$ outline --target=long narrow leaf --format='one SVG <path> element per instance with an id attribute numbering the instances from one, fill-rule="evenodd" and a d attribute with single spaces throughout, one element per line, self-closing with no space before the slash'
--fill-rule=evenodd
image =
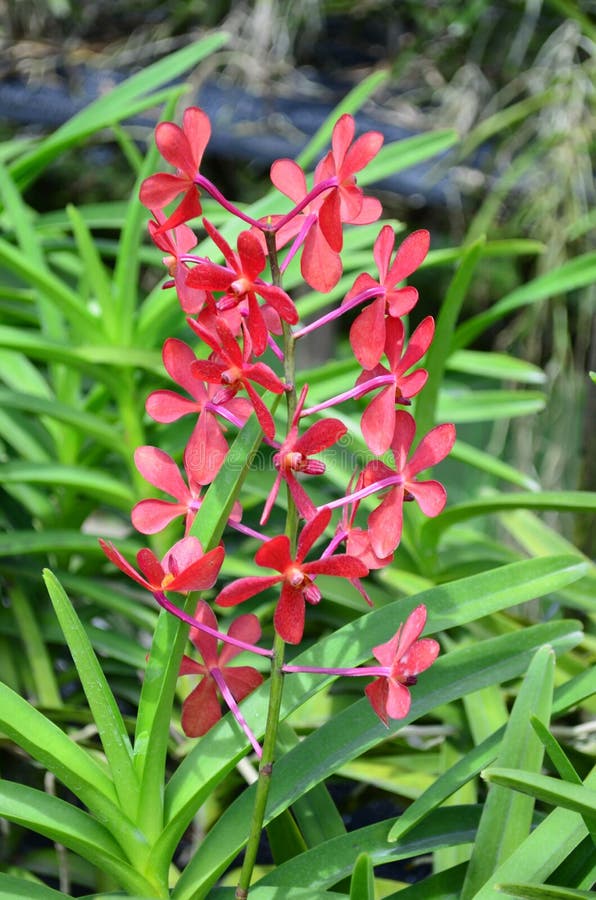
<path id="1" fill-rule="evenodd" d="M 132 749 L 120 711 L 85 630 L 64 590 L 51 571 L 44 570 L 44 579 L 55 612 L 69 647 L 103 746 L 120 803 L 124 809 L 134 809 L 138 801 L 138 783 L 132 762 Z"/>
<path id="2" fill-rule="evenodd" d="M 518 882 L 543 883 L 586 837 L 587 829 L 579 814 L 561 807 L 550 813 L 511 856 L 495 872 L 490 884 L 481 889 L 474 900 L 500 900 L 502 896 L 496 886 L 500 884 Z M 596 786 L 596 770 L 592 770 L 584 782 L 592 791 Z"/>
<path id="3" fill-rule="evenodd" d="M 396 840 L 424 818 L 431 810 L 437 807 L 493 761 L 497 754 L 500 741 L 504 732 L 502 728 L 470 751 L 441 776 L 403 812 L 389 833 L 388 840 Z M 555 690 L 553 705 L 553 714 L 559 714 L 596 693 L 596 670 L 584 670 L 581 674 Z"/>
<path id="4" fill-rule="evenodd" d="M 480 823 L 462 890 L 462 900 L 472 898 L 489 879 L 497 866 L 503 861 L 523 842 L 530 832 L 534 803 L 507 790 L 497 788 L 490 791 L 484 805 Z M 554 672 L 554 655 L 549 647 L 544 647 L 536 655 L 525 677 L 512 710 L 499 751 L 497 765 L 523 768 L 531 772 L 539 772 L 542 761 L 544 748 L 531 728 L 530 716 L 534 714 L 542 721 L 549 721 L 550 717 Z"/>
<path id="5" fill-rule="evenodd" d="M 530 282 L 516 289 L 496 303 L 488 310 L 473 317 L 460 326 L 454 336 L 452 350 L 466 346 L 491 325 L 518 309 L 528 305 L 536 303 L 553 296 L 566 293 L 591 284 L 596 280 L 596 252 L 590 252 L 577 257 L 552 271 L 539 276 Z"/>

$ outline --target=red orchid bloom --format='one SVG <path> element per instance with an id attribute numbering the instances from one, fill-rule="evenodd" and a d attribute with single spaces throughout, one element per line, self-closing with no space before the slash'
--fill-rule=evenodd
<path id="1" fill-rule="evenodd" d="M 390 488 L 378 507 L 369 515 L 368 522 L 372 548 L 377 556 L 384 557 L 393 552 L 400 542 L 403 522 L 403 502 L 415 499 L 426 516 L 435 517 L 443 510 L 446 500 L 446 492 L 442 484 L 434 480 L 416 481 L 416 475 L 444 459 L 451 450 L 455 441 L 455 428 L 453 424 L 443 424 L 435 427 L 422 439 L 408 463 L 407 458 L 414 439 L 416 426 L 413 417 L 404 410 L 398 410 L 395 415 L 395 428 L 391 446 L 395 464 L 394 470 L 380 460 L 374 460 L 368 463 L 363 472 L 363 485 L 368 486 L 387 480 L 387 485 L 380 485 L 379 490 L 386 486 Z"/>
<path id="2" fill-rule="evenodd" d="M 373 653 L 378 662 L 388 669 L 388 673 L 378 678 L 365 688 L 365 692 L 374 710 L 384 723 L 388 726 L 388 718 L 401 719 L 408 715 L 411 703 L 411 698 L 408 687 L 416 684 L 418 675 L 432 665 L 439 653 L 440 647 L 435 640 L 427 638 L 419 639 L 426 622 L 426 607 L 420 604 L 410 615 L 391 640 L 374 648 Z"/>
<path id="3" fill-rule="evenodd" d="M 146 402 L 146 411 L 156 422 L 169 423 L 191 413 L 199 414 L 191 441 L 194 453 L 188 459 L 189 474 L 200 484 L 211 483 L 219 470 L 228 451 L 228 445 L 223 433 L 223 429 L 215 415 L 217 413 L 242 427 L 253 409 L 246 398 L 229 397 L 215 403 L 214 396 L 219 390 L 213 385 L 205 386 L 190 370 L 197 359 L 191 348 L 181 340 L 170 338 L 165 341 L 162 354 L 165 369 L 173 380 L 188 392 L 193 399 L 186 398 L 170 390 L 159 390 L 151 393 Z"/>
<path id="4" fill-rule="evenodd" d="M 264 543 L 255 554 L 255 561 L 259 566 L 272 568 L 281 574 L 270 576 L 250 576 L 239 579 L 223 588 L 215 601 L 222 606 L 234 606 L 270 587 L 281 582 L 281 594 L 274 615 L 274 628 L 284 641 L 293 644 L 299 643 L 303 636 L 305 617 L 305 603 L 316 604 L 321 600 L 321 593 L 314 581 L 316 575 L 331 575 L 350 579 L 362 577 L 369 573 L 364 562 L 344 554 L 333 555 L 326 558 L 304 563 L 304 558 L 329 524 L 331 513 L 329 509 L 323 509 L 303 527 L 298 540 L 296 558 L 292 560 L 289 537 L 280 535 Z"/>
<path id="5" fill-rule="evenodd" d="M 132 523 L 136 530 L 144 534 L 153 534 L 162 530 L 179 516 L 185 515 L 185 533 L 187 534 L 202 502 L 201 491 L 202 482 L 194 479 L 192 473 L 202 469 L 197 463 L 197 456 L 204 454 L 204 447 L 196 445 L 193 434 L 184 451 L 184 465 L 188 482 L 188 487 L 182 477 L 177 464 L 168 454 L 156 447 L 144 446 L 137 448 L 134 455 L 136 467 L 145 479 L 159 489 L 176 498 L 177 502 L 155 499 L 145 499 L 136 504 L 131 513 Z M 242 512 L 240 504 L 236 501 L 230 519 L 239 522 Z"/>
<path id="6" fill-rule="evenodd" d="M 279 250 L 302 231 L 304 240 L 300 266 L 302 276 L 310 287 L 323 293 L 329 292 L 338 282 L 342 273 L 342 262 L 339 253 L 330 247 L 320 228 L 318 221 L 318 212 L 325 197 L 322 193 L 305 205 L 300 213 L 296 214 L 276 231 L 276 246 Z M 289 159 L 278 159 L 272 165 L 270 174 L 273 185 L 296 205 L 301 204 L 309 193 L 304 172 L 297 163 Z M 271 216 L 267 221 L 274 226 L 284 216 Z M 260 240 L 265 241 L 261 234 Z"/>
<path id="7" fill-rule="evenodd" d="M 390 265 L 395 239 L 393 228 L 384 225 L 375 241 L 374 256 L 379 273 L 378 283 L 367 273 L 359 274 L 345 299 L 344 304 L 363 291 L 379 288 L 379 295 L 369 306 L 365 307 L 354 321 L 350 330 L 350 342 L 355 355 L 364 369 L 372 369 L 380 362 L 386 339 L 386 315 L 398 318 L 410 312 L 418 300 L 418 291 L 410 286 L 398 288 L 398 284 L 417 269 L 427 255 L 430 239 L 428 231 L 420 230 L 409 235 L 397 249 L 394 260 Z"/>
<path id="8" fill-rule="evenodd" d="M 279 249 L 301 233 L 304 244 L 301 260 L 301 272 L 304 280 L 314 289 L 327 294 L 336 285 L 342 275 L 342 262 L 339 254 L 343 246 L 342 224 L 368 224 L 377 220 L 383 211 L 378 199 L 363 196 L 362 190 L 356 186 L 354 173 L 364 168 L 377 153 L 383 141 L 383 136 L 377 132 L 366 132 L 352 144 L 355 130 L 353 117 L 346 114 L 340 118 L 334 127 L 332 137 L 332 149 L 316 168 L 314 178 L 315 196 L 305 204 L 309 192 L 304 173 L 298 164 L 289 159 L 277 159 L 271 167 L 271 181 L 277 189 L 292 200 L 296 206 L 301 205 L 301 211 L 282 223 L 276 234 L 276 245 Z M 267 222 L 275 227 L 287 216 L 273 216 Z M 316 194 L 316 188 L 328 181 L 328 189 Z"/>
<path id="9" fill-rule="evenodd" d="M 211 588 L 217 579 L 225 554 L 224 549 L 221 545 L 204 554 L 198 538 L 190 536 L 179 540 L 166 554 L 160 563 L 151 550 L 144 548 L 137 553 L 137 563 L 143 575 L 139 573 L 111 543 L 100 539 L 99 543 L 106 556 L 123 572 L 153 594 L 168 591 L 173 591 L 186 594 L 190 591 L 198 591 Z"/>
<path id="10" fill-rule="evenodd" d="M 160 173 L 151 176 L 144 181 L 140 190 L 140 199 L 144 206 L 151 210 L 162 209 L 183 192 L 184 196 L 177 209 L 158 227 L 161 232 L 171 229 L 201 214 L 199 195 L 194 179 L 199 170 L 205 148 L 211 135 L 211 126 L 207 116 L 200 108 L 190 107 L 184 111 L 182 128 L 172 122 L 163 122 L 157 126 L 155 139 L 158 148 L 163 158 L 177 169 L 176 174 Z"/>
<path id="11" fill-rule="evenodd" d="M 272 441 L 275 434 L 275 425 L 272 415 L 252 385 L 251 380 L 276 394 L 282 394 L 286 388 L 270 367 L 263 363 L 251 363 L 252 347 L 249 333 L 244 329 L 244 348 L 242 352 L 231 331 L 223 321 L 217 319 L 216 328 L 219 343 L 200 324 L 193 320 L 187 321 L 204 341 L 212 347 L 214 353 L 209 360 L 199 360 L 192 363 L 191 372 L 194 377 L 222 387 L 213 395 L 213 403 L 218 404 L 226 404 L 241 389 L 245 389 L 265 436 Z"/>
<path id="12" fill-rule="evenodd" d="M 241 232 L 237 242 L 238 253 L 234 253 L 229 245 L 213 225 L 204 218 L 204 225 L 208 233 L 223 255 L 228 266 L 218 265 L 206 259 L 198 259 L 188 277 L 188 284 L 192 287 L 208 291 L 225 291 L 225 296 L 218 301 L 217 306 L 221 309 L 233 307 L 246 300 L 248 308 L 246 322 L 255 355 L 260 356 L 267 348 L 268 330 L 264 316 L 257 299 L 257 293 L 289 324 L 297 324 L 298 314 L 290 296 L 279 287 L 267 283 L 258 277 L 267 265 L 265 253 L 257 237 L 249 231 Z"/>
<path id="13" fill-rule="evenodd" d="M 230 667 L 229 662 L 242 650 L 226 642 L 218 656 L 216 638 L 195 627 L 191 627 L 189 637 L 201 656 L 202 664 L 184 654 L 179 675 L 201 675 L 199 683 L 183 701 L 181 722 L 184 733 L 189 737 L 200 737 L 209 731 L 220 719 L 222 714 L 217 696 L 221 686 L 228 689 L 236 702 L 240 702 L 262 683 L 263 677 L 257 670 L 249 666 Z M 229 636 L 255 645 L 262 635 L 258 618 L 252 614 L 245 614 L 235 619 L 227 632 Z M 197 620 L 217 631 L 217 619 L 207 603 L 199 601 L 194 615 Z"/>
<path id="14" fill-rule="evenodd" d="M 309 457 L 331 447 L 347 432 L 347 427 L 337 419 L 323 419 L 314 423 L 300 437 L 298 433 L 299 422 L 308 389 L 306 384 L 302 390 L 293 416 L 290 429 L 278 452 L 273 457 L 273 463 L 278 473 L 272 489 L 267 499 L 260 522 L 261 525 L 267 522 L 272 507 L 277 497 L 282 480 L 286 480 L 300 516 L 308 520 L 316 514 L 316 508 L 295 476 L 295 472 L 313 475 L 324 474 L 326 466 L 322 461 L 310 459 Z"/>
<path id="15" fill-rule="evenodd" d="M 194 232 L 187 226 L 182 224 L 170 231 L 164 232 L 159 230 L 166 217 L 161 211 L 153 211 L 156 221 L 149 220 L 148 225 L 149 234 L 156 246 L 166 254 L 163 258 L 163 262 L 172 280 L 165 282 L 163 288 L 174 287 L 182 309 L 188 314 L 197 314 L 202 310 L 207 300 L 207 295 L 205 291 L 192 288 L 186 283 L 190 270 L 186 263 L 179 259 L 196 246 L 197 241 Z"/>
<path id="16" fill-rule="evenodd" d="M 410 405 L 410 400 L 424 387 L 429 373 L 424 369 L 418 369 L 408 375 L 404 374 L 423 357 L 432 341 L 435 327 L 433 318 L 429 316 L 424 319 L 412 334 L 404 353 L 404 326 L 400 319 L 388 318 L 386 324 L 385 353 L 389 362 L 389 370 L 380 363 L 371 370 L 365 370 L 358 378 L 356 384 L 360 385 L 378 376 L 393 374 L 395 382 L 382 389 L 366 408 L 361 421 L 362 434 L 371 452 L 377 455 L 382 455 L 389 449 L 395 428 L 395 411 L 396 404 Z"/>
<path id="17" fill-rule="evenodd" d="M 383 135 L 379 132 L 367 132 L 354 141 L 355 123 L 352 115 L 344 114 L 335 123 L 332 134 L 331 149 L 318 165 L 315 171 L 314 185 L 332 178 L 336 180 L 336 187 L 327 193 L 319 211 L 319 226 L 329 245 L 333 250 L 339 253 L 343 245 L 342 223 L 368 224 L 377 220 L 382 213 L 382 207 L 378 199 L 366 197 L 356 183 L 355 173 L 364 169 L 379 151 L 383 142 Z"/>

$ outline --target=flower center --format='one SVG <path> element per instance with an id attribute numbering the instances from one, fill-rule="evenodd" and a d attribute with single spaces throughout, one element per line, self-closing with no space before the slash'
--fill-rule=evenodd
<path id="1" fill-rule="evenodd" d="M 175 575 L 171 573 L 167 573 L 163 579 L 161 583 L 161 587 L 164 591 L 168 589 L 169 585 L 175 580 Z"/>
<path id="2" fill-rule="evenodd" d="M 293 566 L 286 569 L 285 577 L 288 583 L 295 588 L 301 587 L 310 582 L 308 578 L 299 567 Z"/>
<path id="3" fill-rule="evenodd" d="M 251 290 L 253 284 L 244 275 L 230 284 L 229 291 L 237 297 L 241 297 Z"/>

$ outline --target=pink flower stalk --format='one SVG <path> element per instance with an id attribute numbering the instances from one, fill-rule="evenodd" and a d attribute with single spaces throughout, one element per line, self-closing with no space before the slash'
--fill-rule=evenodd
<path id="1" fill-rule="evenodd" d="M 331 513 L 325 508 L 305 525 L 298 539 L 296 558 L 292 559 L 289 538 L 285 535 L 280 535 L 264 543 L 255 554 L 256 565 L 275 569 L 280 574 L 271 576 L 250 576 L 239 579 L 224 587 L 215 602 L 224 607 L 236 605 L 281 582 L 282 586 L 281 593 L 274 615 L 274 628 L 283 640 L 292 644 L 298 644 L 303 637 L 305 618 L 305 603 L 318 604 L 323 596 L 313 580 L 315 576 L 323 574 L 351 579 L 365 576 L 368 572 L 366 565 L 359 560 L 344 554 L 340 554 L 310 562 L 304 562 L 304 558 L 329 524 Z"/>
<path id="2" fill-rule="evenodd" d="M 278 473 L 271 491 L 267 499 L 260 522 L 261 526 L 267 522 L 272 507 L 277 497 L 282 480 L 286 481 L 300 516 L 307 520 L 316 515 L 316 508 L 293 473 L 301 473 L 311 475 L 319 475 L 325 472 L 325 465 L 322 461 L 310 459 L 311 456 L 331 447 L 347 432 L 347 427 L 337 419 L 324 419 L 314 423 L 299 437 L 299 423 L 308 389 L 306 384 L 302 390 L 293 416 L 290 429 L 278 452 L 273 457 L 273 463 Z"/>
<path id="3" fill-rule="evenodd" d="M 257 295 L 261 296 L 276 312 L 282 319 L 290 324 L 297 324 L 298 314 L 290 297 L 279 287 L 267 283 L 258 277 L 266 266 L 266 257 L 258 238 L 249 231 L 241 232 L 237 241 L 238 252 L 234 253 L 229 245 L 213 225 L 204 218 L 204 225 L 208 233 L 223 255 L 228 266 L 218 265 L 206 259 L 198 259 L 187 279 L 190 286 L 211 292 L 224 291 L 224 297 L 217 302 L 218 308 L 225 309 L 237 306 L 245 300 L 248 306 L 246 322 L 255 355 L 260 356 L 267 348 L 268 330 L 264 316 L 257 299 Z"/>
<path id="4" fill-rule="evenodd" d="M 150 549 L 144 548 L 137 553 L 137 562 L 142 574 L 132 567 L 121 553 L 111 543 L 100 539 L 99 543 L 106 556 L 125 574 L 153 594 L 168 591 L 173 591 L 186 594 L 190 591 L 211 589 L 217 579 L 225 554 L 224 549 L 221 545 L 204 554 L 198 538 L 190 536 L 180 540 L 168 551 L 160 562 Z"/>
<path id="5" fill-rule="evenodd" d="M 131 513 L 132 523 L 136 530 L 144 534 L 153 534 L 162 530 L 179 516 L 185 515 L 185 535 L 189 532 L 191 525 L 202 502 L 200 481 L 192 477 L 195 470 L 191 459 L 202 452 L 202 448 L 194 448 L 192 436 L 184 451 L 184 464 L 188 482 L 188 487 L 182 477 L 177 464 L 167 453 L 155 447 L 149 446 L 138 447 L 135 453 L 135 465 L 145 479 L 159 489 L 176 498 L 177 502 L 155 499 L 145 499 L 136 504 Z M 240 520 L 242 512 L 240 504 L 235 502 L 231 516 L 232 523 Z"/>
<path id="6" fill-rule="evenodd" d="M 149 220 L 148 225 L 149 234 L 156 246 L 166 254 L 163 258 L 163 262 L 172 280 L 164 283 L 163 288 L 174 286 L 182 309 L 188 314 L 196 314 L 200 312 L 205 304 L 207 296 L 205 291 L 192 288 L 186 283 L 190 269 L 181 258 L 187 254 L 195 246 L 197 242 L 194 232 L 187 226 L 182 224 L 168 232 L 163 232 L 159 230 L 166 218 L 162 211 L 153 211 L 156 221 Z"/>
<path id="7" fill-rule="evenodd" d="M 404 374 L 423 357 L 432 341 L 434 334 L 434 319 L 429 316 L 424 319 L 413 333 L 404 352 L 404 326 L 400 319 L 388 318 L 386 322 L 385 351 L 389 364 L 389 369 L 380 364 L 369 370 L 365 370 L 357 380 L 356 385 L 364 385 L 385 375 L 393 375 L 393 383 L 383 388 L 367 407 L 361 419 L 362 434 L 371 452 L 377 455 L 383 455 L 389 448 L 394 434 L 396 404 L 410 405 L 411 399 L 424 387 L 429 373 L 424 369 L 418 369 L 408 375 Z"/>
<path id="8" fill-rule="evenodd" d="M 191 440 L 192 452 L 187 461 L 190 474 L 199 484 L 207 484 L 213 481 L 223 462 L 228 451 L 228 445 L 221 426 L 216 417 L 216 413 L 242 428 L 253 408 L 248 400 L 231 396 L 216 403 L 214 397 L 218 392 L 218 388 L 212 384 L 207 387 L 192 373 L 191 368 L 197 357 L 190 347 L 181 340 L 170 338 L 165 341 L 162 354 L 165 369 L 173 380 L 190 394 L 190 399 L 170 390 L 157 390 L 148 397 L 146 404 L 147 413 L 155 420 L 162 423 L 169 423 L 189 414 L 199 414 Z"/>
<path id="9" fill-rule="evenodd" d="M 360 503 L 358 499 L 348 506 L 344 506 L 342 510 L 342 516 L 336 530 L 336 538 L 339 543 L 345 541 L 347 553 L 363 561 L 369 570 L 384 568 L 393 561 L 393 552 L 381 558 L 374 552 L 369 532 L 355 525 L 355 521 Z M 355 489 L 357 491 L 362 488 L 364 482 L 362 472 L 356 480 Z M 348 494 L 352 489 L 353 477 L 348 486 Z"/>
<path id="10" fill-rule="evenodd" d="M 432 665 L 439 653 L 440 647 L 435 640 L 427 638 L 419 639 L 426 622 L 426 607 L 420 604 L 410 615 L 391 640 L 372 649 L 374 656 L 386 671 L 365 688 L 365 692 L 374 710 L 384 723 L 388 726 L 388 718 L 401 719 L 408 715 L 411 703 L 411 697 L 408 688 L 416 684 L 418 675 Z"/>
<path id="11" fill-rule="evenodd" d="M 191 368 L 192 375 L 202 380 L 221 386 L 212 398 L 215 404 L 226 404 L 242 389 L 246 390 L 251 404 L 266 437 L 272 441 L 275 435 L 275 425 L 271 413 L 252 385 L 252 381 L 277 394 L 282 394 L 286 388 L 270 367 L 263 363 L 251 363 L 252 347 L 249 333 L 244 329 L 244 349 L 241 351 L 230 330 L 223 321 L 217 320 L 216 327 L 219 343 L 195 321 L 189 319 L 189 324 L 215 351 L 209 360 L 199 360 L 192 363 Z"/>
<path id="12" fill-rule="evenodd" d="M 177 169 L 176 174 L 160 173 L 151 176 L 144 181 L 140 190 L 140 200 L 150 210 L 162 209 L 182 193 L 182 200 L 176 209 L 159 227 L 159 232 L 164 232 L 200 215 L 201 209 L 198 190 L 194 179 L 198 172 L 206 146 L 211 134 L 211 126 L 207 116 L 200 108 L 190 107 L 184 111 L 182 128 L 171 122 L 160 123 L 157 127 L 155 137 L 157 146 L 163 158 Z"/>
<path id="13" fill-rule="evenodd" d="M 218 656 L 217 649 L 217 639 L 199 628 L 191 627 L 189 637 L 202 659 L 200 663 L 184 654 L 179 675 L 200 675 L 200 681 L 183 702 L 181 722 L 184 733 L 189 737 L 199 737 L 205 734 L 220 720 L 222 715 L 217 695 L 220 691 L 227 703 L 232 698 L 233 703 L 230 708 L 249 737 L 259 756 L 261 749 L 241 714 L 238 720 L 238 704 L 262 683 L 264 677 L 251 666 L 229 666 L 230 661 L 241 652 L 239 647 L 226 643 Z M 252 614 L 245 614 L 235 619 L 230 626 L 227 635 L 250 644 L 256 644 L 261 636 L 261 628 L 257 617 Z M 194 617 L 200 622 L 217 631 L 217 619 L 207 603 L 199 600 Z"/>
<path id="14" fill-rule="evenodd" d="M 374 255 L 379 273 L 378 283 L 367 273 L 359 274 L 344 301 L 344 305 L 348 305 L 352 299 L 365 291 L 380 290 L 380 295 L 357 316 L 350 329 L 350 342 L 356 357 L 364 369 L 372 369 L 379 363 L 385 346 L 386 334 L 386 315 L 398 318 L 410 312 L 418 300 L 418 291 L 412 287 L 396 287 L 399 283 L 415 271 L 425 258 L 429 248 L 430 237 L 428 231 L 420 230 L 409 235 L 398 248 L 392 264 L 391 260 L 395 239 L 393 229 L 387 225 L 382 228 L 375 242 Z"/>
<path id="15" fill-rule="evenodd" d="M 395 464 L 394 470 L 380 460 L 374 460 L 368 463 L 363 472 L 363 486 L 381 490 L 386 487 L 390 488 L 377 508 L 369 515 L 368 524 L 372 549 L 377 556 L 384 557 L 393 552 L 400 542 L 403 522 L 403 502 L 415 499 L 426 516 L 435 517 L 443 510 L 446 500 L 446 493 L 443 485 L 434 480 L 418 481 L 415 476 L 444 459 L 451 450 L 455 441 L 455 428 L 453 424 L 443 424 L 435 427 L 422 439 L 408 463 L 407 458 L 414 439 L 416 426 L 413 417 L 404 410 L 398 410 L 395 415 L 395 428 L 391 446 Z"/>

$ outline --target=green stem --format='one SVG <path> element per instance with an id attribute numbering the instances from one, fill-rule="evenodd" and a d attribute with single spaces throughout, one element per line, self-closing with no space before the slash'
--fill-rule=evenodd
<path id="1" fill-rule="evenodd" d="M 276 633 L 273 647 L 274 653 L 270 681 L 270 695 L 262 757 L 260 765 L 249 835 L 242 867 L 235 894 L 236 900 L 246 900 L 256 860 L 263 824 L 272 775 L 283 687 L 283 674 L 282 670 L 285 646 L 283 640 Z"/>
<path id="2" fill-rule="evenodd" d="M 282 669 L 284 661 L 285 643 L 277 633 L 274 638 L 269 701 L 262 756 L 260 763 L 255 799 L 244 860 L 235 894 L 236 900 L 246 900 L 254 868 L 264 820 L 273 767 L 282 697 L 284 675 Z M 295 341 L 290 327 L 284 321 L 283 326 L 284 350 L 284 373 L 285 381 L 289 388 L 286 395 L 287 403 L 287 427 L 289 431 L 296 407 L 297 399 L 295 384 Z M 297 508 L 288 490 L 286 530 L 293 553 L 295 550 L 298 522 Z M 279 267 L 274 234 L 265 233 L 273 284 L 281 287 L 281 272 Z"/>

